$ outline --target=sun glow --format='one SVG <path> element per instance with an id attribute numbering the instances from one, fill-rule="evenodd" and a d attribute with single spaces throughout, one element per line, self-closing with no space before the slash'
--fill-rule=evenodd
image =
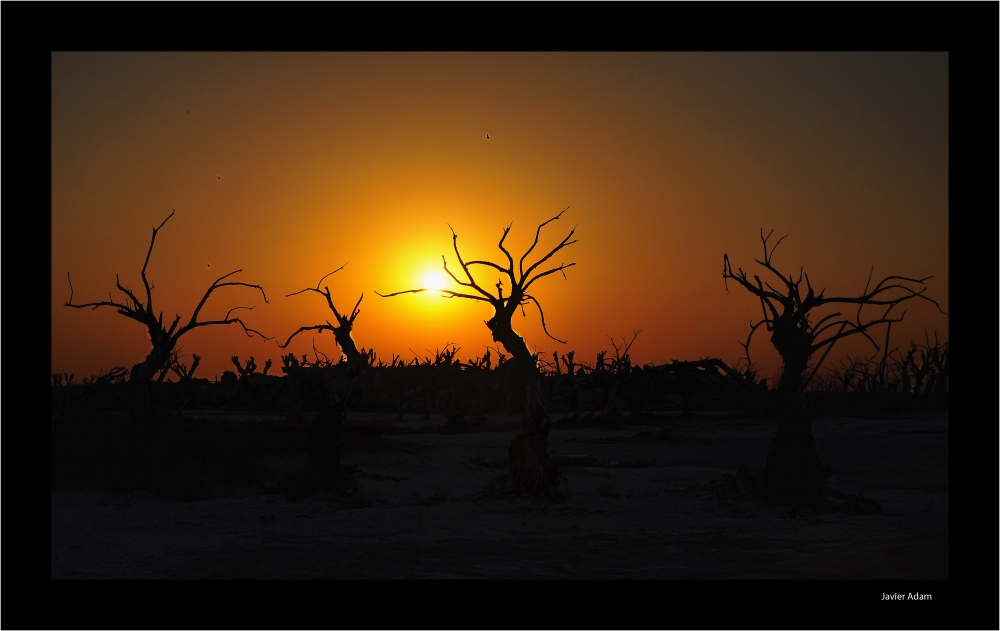
<path id="1" fill-rule="evenodd" d="M 445 284 L 445 277 L 439 272 L 435 271 L 431 271 L 426 273 L 423 279 L 423 284 L 429 291 L 436 292 L 439 290 L 444 288 Z"/>

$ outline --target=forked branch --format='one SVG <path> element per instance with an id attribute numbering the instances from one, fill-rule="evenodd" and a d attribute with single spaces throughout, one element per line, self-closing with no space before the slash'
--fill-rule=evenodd
<path id="1" fill-rule="evenodd" d="M 301 327 L 290 335 L 284 344 L 278 344 L 285 349 L 297 335 L 306 331 L 316 331 L 320 333 L 327 330 L 333 333 L 338 343 L 350 361 L 358 352 L 350 336 L 353 324 L 360 312 L 360 304 L 363 299 L 363 292 L 349 314 L 343 314 L 336 308 L 329 286 L 320 287 L 325 279 L 346 267 L 347 263 L 325 275 L 320 279 L 315 288 L 310 287 L 285 295 L 289 297 L 311 291 L 322 295 L 325 299 L 328 307 L 334 315 L 338 324 L 334 325 L 329 320 L 322 324 Z"/>

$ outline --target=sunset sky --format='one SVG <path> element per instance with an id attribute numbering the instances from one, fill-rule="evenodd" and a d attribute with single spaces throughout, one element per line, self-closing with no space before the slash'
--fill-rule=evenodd
<path id="1" fill-rule="evenodd" d="M 492 314 L 486 304 L 419 293 L 384 299 L 374 295 L 424 286 L 428 272 L 440 271 L 442 253 L 457 270 L 448 223 L 455 229 L 464 259 L 506 260 L 496 246 L 506 224 L 514 223 L 506 243 L 516 260 L 532 242 L 537 225 L 569 206 L 562 218 L 543 229 L 537 253 L 550 250 L 576 225 L 578 241 L 553 259 L 577 265 L 534 285 L 550 330 L 565 346 L 545 337 L 533 305 L 513 322 L 530 347 L 548 355 L 556 349 L 589 361 L 615 337 L 642 330 L 630 354 L 639 363 L 718 357 L 734 364 L 760 304 L 730 281 L 728 294 L 721 278 L 723 255 L 752 273 L 762 253 L 759 231 L 787 234 L 772 262 L 788 274 L 803 269 L 827 295 L 859 295 L 869 275 L 933 276 L 926 291 L 948 311 L 948 55 L 940 53 L 54 53 L 52 58 L 52 370 L 84 376 L 141 361 L 150 350 L 145 328 L 105 307 L 94 311 L 66 308 L 71 273 L 77 303 L 124 297 L 115 290 L 115 274 L 136 291 L 152 228 L 177 209 L 158 236 L 147 271 L 157 311 L 186 321 L 209 285 L 221 275 L 243 267 L 235 279 L 264 286 L 270 305 L 251 289 L 228 287 L 214 292 L 200 319 L 221 318 L 234 305 L 254 306 L 240 317 L 275 340 L 249 339 L 238 326 L 203 327 L 184 336 L 178 346 L 203 358 L 196 376 L 213 378 L 232 367 L 230 356 L 275 361 L 271 374 L 280 374 L 281 354 L 319 351 L 339 357 L 332 334 L 300 335 L 285 352 L 277 346 L 299 327 L 333 320 L 322 297 L 312 292 L 285 298 L 347 262 L 347 267 L 326 279 L 339 310 L 348 311 L 364 292 L 353 338 L 382 357 L 422 355 L 453 342 L 465 360 L 494 344 L 484 323 Z M 935 332 L 947 340 L 948 318 L 924 301 L 910 301 L 904 323 L 893 327 L 892 346 Z M 759 331 L 750 352 L 771 375 L 781 364 L 766 337 Z M 826 361 L 874 349 L 864 341 L 839 344 Z M 498 275 L 478 269 L 479 284 L 493 288 Z"/>

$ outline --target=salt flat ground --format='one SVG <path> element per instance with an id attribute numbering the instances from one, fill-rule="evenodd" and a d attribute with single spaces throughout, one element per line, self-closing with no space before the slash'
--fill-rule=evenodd
<path id="1" fill-rule="evenodd" d="M 554 456 L 589 455 L 609 463 L 656 459 L 648 468 L 564 467 L 570 498 L 548 507 L 530 500 L 479 499 L 476 494 L 499 472 L 474 463 L 505 454 L 514 431 L 399 435 L 401 450 L 345 454 L 343 463 L 358 465 L 366 505 L 353 506 L 327 494 L 292 503 L 283 496 L 245 490 L 222 498 L 195 502 L 165 500 L 146 492 L 125 495 L 90 489 L 52 492 L 52 578 L 745 578 L 932 579 L 948 577 L 948 417 L 944 412 L 913 418 L 886 419 L 824 418 L 813 422 L 820 458 L 835 471 L 829 481 L 837 489 L 885 501 L 881 515 L 812 514 L 764 505 L 757 499 L 721 500 L 704 493 L 705 484 L 744 463 L 762 468 L 775 426 L 769 421 L 750 419 L 700 419 L 671 422 L 674 442 L 588 442 L 634 435 L 650 427 L 552 430 L 549 447 Z M 274 459 L 268 466 L 289 472 L 305 462 Z M 490 419 L 510 425 L 513 416 Z"/>

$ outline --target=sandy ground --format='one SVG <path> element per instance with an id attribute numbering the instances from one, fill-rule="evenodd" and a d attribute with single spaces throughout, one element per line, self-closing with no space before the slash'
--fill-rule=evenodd
<path id="1" fill-rule="evenodd" d="M 195 502 L 166 501 L 149 493 L 119 494 L 89 489 L 52 492 L 52 578 L 797 578 L 888 579 L 948 578 L 948 414 L 886 420 L 827 418 L 813 422 L 820 457 L 835 471 L 829 482 L 837 489 L 885 501 L 882 514 L 859 516 L 839 514 L 815 515 L 762 505 L 758 499 L 718 500 L 703 492 L 705 484 L 744 463 L 762 468 L 775 427 L 771 421 L 704 419 L 671 422 L 675 442 L 608 442 L 609 438 L 631 436 L 651 428 L 639 425 L 612 431 L 597 429 L 553 430 L 550 441 L 553 456 L 588 455 L 606 461 L 604 466 L 571 466 L 563 468 L 571 499 L 547 507 L 530 500 L 477 499 L 477 492 L 499 473 L 474 463 L 505 454 L 514 431 L 395 435 L 406 449 L 386 453 L 346 454 L 343 462 L 360 467 L 360 484 L 369 501 L 357 507 L 325 494 L 298 502 L 256 491 L 244 491 L 219 499 Z M 305 462 L 273 459 L 269 464 L 275 471 L 289 471 Z M 657 459 L 647 468 L 617 468 L 607 463 Z"/>

